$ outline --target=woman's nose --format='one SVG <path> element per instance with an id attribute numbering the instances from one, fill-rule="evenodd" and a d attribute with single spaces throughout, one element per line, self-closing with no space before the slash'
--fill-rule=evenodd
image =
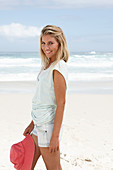
<path id="1" fill-rule="evenodd" d="M 49 45 L 47 43 L 45 46 L 45 49 L 49 49 Z"/>

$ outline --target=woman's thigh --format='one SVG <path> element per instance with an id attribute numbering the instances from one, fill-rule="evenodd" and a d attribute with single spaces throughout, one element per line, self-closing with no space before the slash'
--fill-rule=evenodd
<path id="1" fill-rule="evenodd" d="M 50 153 L 49 151 L 49 147 L 40 147 L 41 154 L 46 166 L 47 170 L 61 170 L 60 159 L 60 151 L 58 151 Z"/>
<path id="2" fill-rule="evenodd" d="M 40 152 L 40 147 L 38 145 L 38 137 L 33 134 L 31 134 L 31 136 L 33 139 L 35 144 L 35 148 L 40 156 L 41 153 Z"/>
<path id="3" fill-rule="evenodd" d="M 36 136 L 33 134 L 31 134 L 32 137 L 34 141 L 35 145 L 35 149 L 33 161 L 31 170 L 32 168 L 33 170 L 35 166 L 37 161 L 41 154 L 40 149 L 38 145 L 38 140 L 37 136 Z"/>

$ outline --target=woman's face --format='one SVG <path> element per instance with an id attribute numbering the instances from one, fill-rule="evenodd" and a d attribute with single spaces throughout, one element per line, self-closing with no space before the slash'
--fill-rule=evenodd
<path id="1" fill-rule="evenodd" d="M 56 56 L 59 46 L 59 44 L 55 38 L 48 34 L 47 35 L 43 35 L 42 37 L 42 41 L 41 46 L 42 50 L 46 56 L 46 57 L 52 61 L 55 61 L 56 60 Z"/>

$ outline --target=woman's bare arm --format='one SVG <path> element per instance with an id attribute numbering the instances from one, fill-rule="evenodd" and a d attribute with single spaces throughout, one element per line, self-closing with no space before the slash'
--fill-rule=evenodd
<path id="1" fill-rule="evenodd" d="M 53 149 L 55 151 L 59 149 L 58 143 L 57 141 L 59 140 L 57 140 L 59 137 L 60 130 L 63 118 L 63 116 L 65 105 L 66 88 L 66 83 L 63 76 L 56 70 L 53 71 L 54 87 L 55 93 L 57 106 L 55 115 L 54 126 L 51 140 L 50 145 L 50 153 Z"/>

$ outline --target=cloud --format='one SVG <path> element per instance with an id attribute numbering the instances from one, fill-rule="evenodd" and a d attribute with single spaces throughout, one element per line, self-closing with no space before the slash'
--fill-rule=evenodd
<path id="1" fill-rule="evenodd" d="M 0 9 L 3 9 L 1 10 L 6 9 L 13 8 L 19 5 L 19 1 L 17 0 L 0 0 Z"/>
<path id="2" fill-rule="evenodd" d="M 42 29 L 34 26 L 26 26 L 19 23 L 12 23 L 8 25 L 4 25 L 0 26 L 0 36 L 4 36 L 9 39 L 21 38 L 23 39 L 28 38 L 32 38 L 36 37 L 40 35 L 40 30 Z"/>
<path id="3" fill-rule="evenodd" d="M 65 7 L 79 8 L 92 7 L 111 7 L 112 6 L 113 8 L 113 1 L 111 0 L 54 0 L 54 2 L 60 5 L 60 4 Z"/>
<path id="4" fill-rule="evenodd" d="M 42 1 L 36 0 L 0 0 L 0 9 L 14 8 L 17 7 L 23 7 L 27 6 L 39 8 L 78 8 L 95 7 L 113 7 L 113 0 L 40 0 Z"/>

